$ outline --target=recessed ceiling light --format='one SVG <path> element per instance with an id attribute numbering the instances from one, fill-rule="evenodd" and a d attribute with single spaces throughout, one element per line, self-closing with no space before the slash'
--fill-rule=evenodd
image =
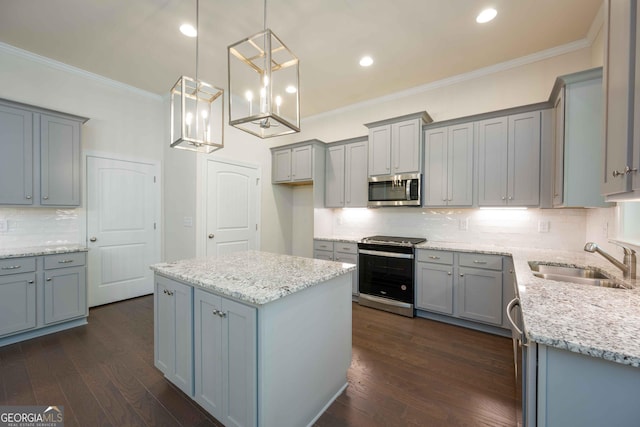
<path id="1" fill-rule="evenodd" d="M 292 85 L 288 86 L 285 88 L 286 92 L 292 94 L 297 92 L 296 87 Z"/>
<path id="2" fill-rule="evenodd" d="M 181 24 L 180 29 L 181 33 L 189 37 L 195 37 L 197 36 L 197 32 L 195 28 L 190 24 Z"/>
<path id="3" fill-rule="evenodd" d="M 359 62 L 360 66 L 365 67 L 371 66 L 373 63 L 373 59 L 369 56 L 365 56 L 361 58 Z"/>
<path id="4" fill-rule="evenodd" d="M 490 8 L 484 10 L 477 16 L 476 21 L 478 23 L 486 23 L 492 20 L 496 17 L 497 13 L 496 9 Z"/>

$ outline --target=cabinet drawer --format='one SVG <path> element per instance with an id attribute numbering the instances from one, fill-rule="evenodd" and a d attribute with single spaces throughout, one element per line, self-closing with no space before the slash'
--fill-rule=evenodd
<path id="1" fill-rule="evenodd" d="M 334 242 L 330 241 L 320 240 L 314 240 L 314 250 L 326 251 L 330 251 L 333 252 L 334 248 Z"/>
<path id="2" fill-rule="evenodd" d="M 444 251 L 432 250 L 426 250 L 420 249 L 416 251 L 417 255 L 417 261 L 422 262 L 426 262 L 442 264 L 453 264 L 453 253 Z"/>
<path id="3" fill-rule="evenodd" d="M 336 253 L 335 252 L 334 261 L 339 262 L 352 264 L 357 265 L 358 260 L 358 256 L 354 254 Z"/>
<path id="4" fill-rule="evenodd" d="M 44 256 L 44 268 L 45 270 L 61 268 L 70 267 L 81 266 L 85 265 L 85 261 L 86 255 L 84 252 L 76 252 L 70 253 L 51 255 Z"/>
<path id="5" fill-rule="evenodd" d="M 347 254 L 357 254 L 358 250 L 357 243 L 334 242 L 334 250 L 337 252 Z"/>
<path id="6" fill-rule="evenodd" d="M 314 258 L 316 259 L 320 259 L 324 260 L 333 261 L 333 252 L 331 251 L 318 250 L 314 250 Z"/>
<path id="7" fill-rule="evenodd" d="M 481 254 L 477 254 L 461 253 L 459 256 L 459 265 L 461 266 L 479 268 L 494 270 L 502 270 L 502 256 L 498 255 Z"/>
<path id="8" fill-rule="evenodd" d="M 0 276 L 4 275 L 21 273 L 30 272 L 34 272 L 36 269 L 36 257 L 23 257 L 21 258 L 14 258 L 4 259 L 0 260 Z"/>

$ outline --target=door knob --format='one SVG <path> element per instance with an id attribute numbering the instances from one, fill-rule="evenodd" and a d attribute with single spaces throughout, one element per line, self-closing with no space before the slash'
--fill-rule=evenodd
<path id="1" fill-rule="evenodd" d="M 97 238 L 95 237 L 91 237 L 89 240 L 92 242 L 96 242 L 97 240 Z"/>
<path id="2" fill-rule="evenodd" d="M 208 235 L 209 240 L 210 239 L 213 239 L 214 238 L 214 234 L 212 233 Z"/>

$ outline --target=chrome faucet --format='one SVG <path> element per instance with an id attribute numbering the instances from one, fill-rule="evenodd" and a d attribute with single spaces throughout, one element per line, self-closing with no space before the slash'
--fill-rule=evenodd
<path id="1" fill-rule="evenodd" d="M 624 258 L 622 263 L 609 254 L 600 249 L 596 243 L 592 242 L 589 242 L 585 244 L 584 250 L 591 253 L 597 252 L 617 267 L 622 270 L 624 279 L 636 279 L 636 256 L 634 250 L 621 245 L 624 252 Z"/>

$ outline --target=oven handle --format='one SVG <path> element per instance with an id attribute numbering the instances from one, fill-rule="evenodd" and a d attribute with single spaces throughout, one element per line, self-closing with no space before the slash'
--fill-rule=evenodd
<path id="1" fill-rule="evenodd" d="M 414 255 L 412 254 L 406 254 L 390 252 L 383 251 L 365 250 L 361 250 L 357 251 L 361 254 L 377 256 L 381 256 L 395 258 L 410 259 L 414 259 Z"/>
<path id="2" fill-rule="evenodd" d="M 411 200 L 411 179 L 407 179 L 405 185 L 405 190 L 406 200 L 409 201 Z"/>

